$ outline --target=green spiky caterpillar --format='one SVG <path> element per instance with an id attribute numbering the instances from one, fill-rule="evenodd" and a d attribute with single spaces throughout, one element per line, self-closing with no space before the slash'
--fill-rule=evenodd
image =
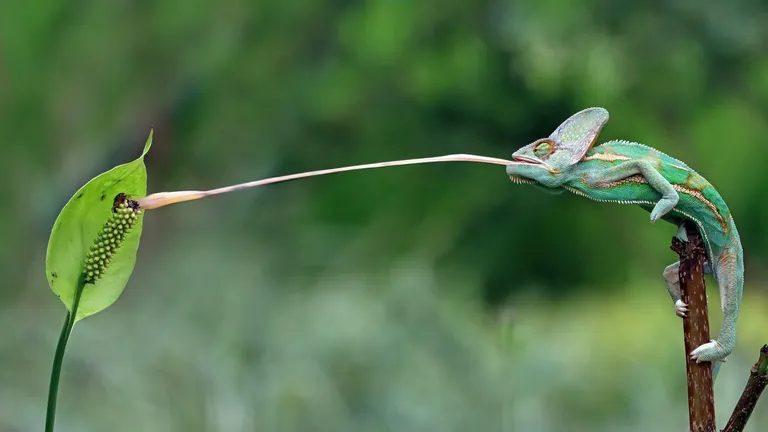
<path id="1" fill-rule="evenodd" d="M 111 217 L 104 225 L 91 246 L 86 258 L 84 268 L 85 282 L 93 284 L 103 276 L 111 264 L 113 255 L 118 252 L 126 236 L 137 221 L 142 212 L 137 202 L 124 193 L 120 193 L 114 199 Z"/>

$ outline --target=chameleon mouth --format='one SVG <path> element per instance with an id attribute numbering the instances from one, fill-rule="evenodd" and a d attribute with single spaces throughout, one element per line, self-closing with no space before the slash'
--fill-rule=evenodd
<path id="1" fill-rule="evenodd" d="M 512 158 L 512 164 L 527 165 L 538 166 L 542 167 L 551 173 L 556 174 L 561 172 L 560 170 L 556 169 L 547 163 L 541 160 L 525 156 L 513 155 Z"/>
<path id="2" fill-rule="evenodd" d="M 535 165 L 544 165 L 541 161 L 523 156 L 512 155 L 512 160 L 517 163 Z"/>
<path id="3" fill-rule="evenodd" d="M 551 167 L 547 164 L 541 161 L 536 159 L 524 156 L 512 155 L 512 162 L 507 166 L 516 165 L 526 165 L 539 166 L 544 168 L 549 171 L 551 171 Z M 533 184 L 538 182 L 529 178 L 523 177 L 513 174 L 509 173 L 508 169 L 508 175 L 513 183 L 524 184 Z"/>

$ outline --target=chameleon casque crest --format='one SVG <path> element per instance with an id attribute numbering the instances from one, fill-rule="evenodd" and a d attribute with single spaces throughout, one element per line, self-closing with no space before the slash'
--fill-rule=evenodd
<path id="1" fill-rule="evenodd" d="M 597 136 L 609 118 L 608 110 L 595 107 L 580 111 L 566 120 L 550 135 L 521 148 L 512 155 L 513 162 L 506 166 L 506 172 L 514 183 L 533 184 L 555 193 L 566 191 L 600 202 L 627 204 L 635 204 L 649 211 L 652 223 L 662 219 L 678 226 L 676 237 L 684 241 L 688 239 L 682 223 L 687 220 L 694 223 L 703 237 L 706 249 L 705 273 L 714 275 L 721 297 L 723 320 L 718 338 L 696 348 L 690 355 L 698 362 L 713 361 L 715 375 L 721 364 L 734 348 L 736 336 L 736 326 L 743 289 L 743 255 L 741 243 L 733 218 L 724 200 L 709 182 L 684 163 L 650 147 L 637 143 L 620 140 L 611 141 L 595 146 Z M 681 301 L 678 271 L 679 261 L 665 268 L 663 275 L 677 315 L 683 317 L 687 314 L 687 305 Z"/>

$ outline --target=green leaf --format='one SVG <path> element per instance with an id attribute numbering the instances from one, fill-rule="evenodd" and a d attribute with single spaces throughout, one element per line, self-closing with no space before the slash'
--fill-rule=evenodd
<path id="1" fill-rule="evenodd" d="M 138 220 L 125 239 L 121 247 L 116 251 L 106 272 L 95 284 L 85 284 L 78 303 L 74 304 L 87 253 L 102 227 L 112 215 L 113 200 L 121 192 L 133 197 L 142 197 L 146 195 L 147 177 L 144 157 L 150 149 L 153 135 L 151 130 L 142 155 L 134 161 L 116 167 L 92 179 L 79 190 L 74 195 L 64 207 L 54 223 L 48 245 L 46 259 L 46 274 L 51 289 L 61 300 L 71 313 L 75 309 L 75 320 L 79 320 L 104 310 L 116 301 L 127 283 L 134 268 L 142 229 L 143 215 Z"/>

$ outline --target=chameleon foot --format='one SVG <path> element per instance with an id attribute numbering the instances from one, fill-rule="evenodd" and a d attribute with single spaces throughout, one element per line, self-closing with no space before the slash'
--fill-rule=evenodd
<path id="1" fill-rule="evenodd" d="M 709 361 L 709 362 L 718 361 L 724 362 L 726 357 L 731 353 L 725 349 L 716 341 L 712 340 L 711 342 L 703 344 L 691 352 L 690 357 L 698 363 Z"/>
<path id="2" fill-rule="evenodd" d="M 677 300 L 675 303 L 675 311 L 676 315 L 684 319 L 687 315 L 688 310 L 687 306 L 689 306 L 681 300 Z"/>

